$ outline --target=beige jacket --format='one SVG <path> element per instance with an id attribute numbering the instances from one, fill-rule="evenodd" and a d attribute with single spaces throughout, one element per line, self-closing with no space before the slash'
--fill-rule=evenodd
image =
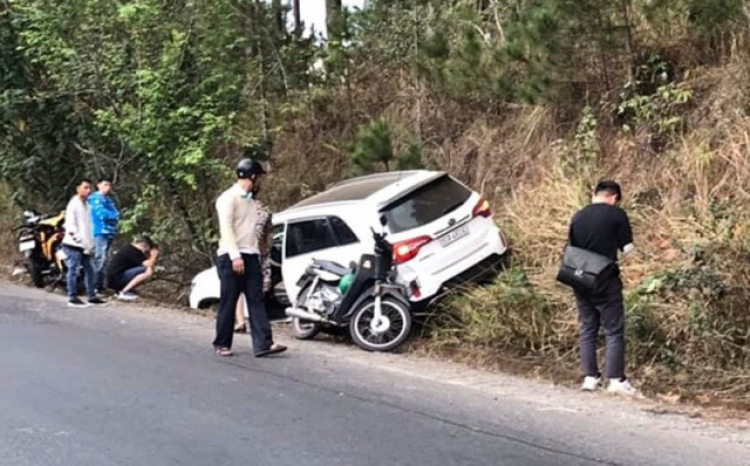
<path id="1" fill-rule="evenodd" d="M 220 237 L 218 255 L 228 254 L 232 260 L 241 257 L 241 253 L 250 254 L 259 254 L 257 234 L 257 225 L 261 209 L 259 202 L 248 195 L 239 185 L 235 185 L 220 195 L 216 202 L 216 207 L 219 221 Z"/>

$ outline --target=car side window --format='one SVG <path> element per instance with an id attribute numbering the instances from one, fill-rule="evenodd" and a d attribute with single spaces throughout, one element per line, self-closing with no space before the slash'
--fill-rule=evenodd
<path id="1" fill-rule="evenodd" d="M 286 257 L 288 258 L 321 250 L 337 246 L 338 242 L 334 236 L 327 219 L 316 219 L 294 223 L 290 223 L 287 228 L 286 237 Z"/>
<path id="2" fill-rule="evenodd" d="M 329 217 L 330 224 L 338 241 L 338 244 L 342 246 L 357 243 L 360 241 L 350 228 L 343 220 L 338 217 Z"/>
<path id="3" fill-rule="evenodd" d="M 271 257 L 271 261 L 277 266 L 282 263 L 283 258 L 282 249 L 283 251 L 284 229 L 285 225 L 281 224 L 282 225 L 274 225 L 272 233 L 272 246 L 270 255 Z"/>

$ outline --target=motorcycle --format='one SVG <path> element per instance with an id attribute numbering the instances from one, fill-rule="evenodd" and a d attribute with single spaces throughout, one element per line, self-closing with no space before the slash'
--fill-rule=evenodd
<path id="1" fill-rule="evenodd" d="M 374 254 L 362 254 L 358 264 L 352 263 L 349 268 L 330 261 L 314 260 L 297 283 L 301 290 L 294 306 L 286 310 L 287 316 L 292 317 L 292 327 L 294 336 L 299 339 L 312 339 L 322 331 L 348 328 L 353 341 L 361 348 L 368 351 L 391 351 L 406 341 L 411 331 L 412 317 L 406 287 L 397 282 L 397 275 L 392 263 L 392 246 L 386 239 L 387 233 L 378 233 L 371 229 L 375 243 Z M 380 223 L 385 227 L 386 221 L 383 216 Z"/>
<path id="2" fill-rule="evenodd" d="M 24 256 L 25 266 L 35 286 L 41 289 L 47 285 L 53 289 L 63 280 L 65 267 L 65 254 L 62 248 L 62 242 L 64 231 L 65 212 L 48 215 L 42 215 L 32 211 L 24 211 L 22 225 L 17 227 L 18 233 L 19 250 Z"/>

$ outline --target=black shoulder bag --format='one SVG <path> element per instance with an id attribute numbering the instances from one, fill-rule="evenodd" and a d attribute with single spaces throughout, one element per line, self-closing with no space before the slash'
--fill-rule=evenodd
<path id="1" fill-rule="evenodd" d="M 588 250 L 567 245 L 563 254 L 562 263 L 557 276 L 558 281 L 573 288 L 578 291 L 585 293 L 594 293 L 601 289 L 617 272 L 617 267 L 616 262 L 605 256 L 592 252 Z"/>

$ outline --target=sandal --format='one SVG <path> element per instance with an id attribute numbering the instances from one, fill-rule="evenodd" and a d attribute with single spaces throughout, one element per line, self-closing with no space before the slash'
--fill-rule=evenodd
<path id="1" fill-rule="evenodd" d="M 281 353 L 287 350 L 286 346 L 274 343 L 269 349 L 260 351 L 254 354 L 255 357 L 263 357 L 268 355 Z"/>
<path id="2" fill-rule="evenodd" d="M 233 355 L 232 349 L 224 347 L 222 348 L 217 347 L 216 349 L 215 347 L 215 352 L 217 356 L 225 357 L 229 357 Z"/>
<path id="3" fill-rule="evenodd" d="M 247 329 L 245 322 L 237 324 L 234 328 L 234 332 L 237 333 L 246 333 Z"/>

